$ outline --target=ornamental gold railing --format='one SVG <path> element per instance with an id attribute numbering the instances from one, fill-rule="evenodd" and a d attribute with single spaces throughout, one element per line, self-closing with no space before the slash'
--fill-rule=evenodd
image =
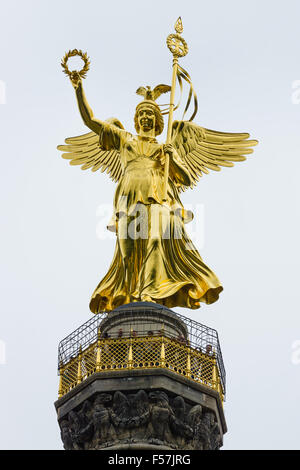
<path id="1" fill-rule="evenodd" d="M 166 369 L 215 390 L 219 393 L 222 403 L 224 398 L 224 392 L 214 351 L 206 353 L 196 349 L 181 341 L 174 338 L 169 338 L 164 335 L 120 338 L 102 338 L 99 332 L 97 341 L 91 344 L 84 350 L 80 349 L 78 355 L 70 359 L 66 364 L 62 364 L 59 369 L 60 380 L 59 387 L 59 399 L 93 374 L 109 371 L 135 370 L 142 369 Z"/>

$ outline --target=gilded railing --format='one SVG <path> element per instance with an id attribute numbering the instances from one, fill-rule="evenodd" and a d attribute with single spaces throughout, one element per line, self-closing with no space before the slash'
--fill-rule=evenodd
<path id="1" fill-rule="evenodd" d="M 217 391 L 223 403 L 224 392 L 215 353 L 198 350 L 186 343 L 174 338 L 170 338 L 164 335 L 118 338 L 102 338 L 99 332 L 97 340 L 82 351 L 81 347 L 78 355 L 72 358 L 65 364 L 61 364 L 59 371 L 60 376 L 59 393 L 59 399 L 93 374 L 97 372 L 145 369 L 166 369 Z"/>

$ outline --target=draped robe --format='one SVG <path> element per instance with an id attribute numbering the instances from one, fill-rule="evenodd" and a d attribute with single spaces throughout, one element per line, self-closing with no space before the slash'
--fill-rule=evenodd
<path id="1" fill-rule="evenodd" d="M 195 309 L 200 307 L 200 302 L 210 304 L 218 300 L 219 294 L 223 289 L 216 275 L 206 266 L 185 230 L 185 224 L 192 220 L 193 213 L 184 209 L 179 197 L 176 182 L 188 181 L 188 172 L 176 151 L 170 161 L 170 170 L 167 194 L 167 201 L 163 203 L 164 167 L 161 162 L 162 146 L 153 138 L 134 136 L 115 126 L 106 124 L 100 134 L 100 144 L 103 149 L 109 150 L 116 149 L 120 154 L 122 169 L 122 175 L 117 186 L 114 199 L 114 212 L 107 229 L 116 232 L 116 244 L 113 259 L 108 271 L 93 293 L 90 305 L 91 312 L 109 311 L 123 304 L 146 299 L 166 306 L 170 308 L 177 306 Z"/>

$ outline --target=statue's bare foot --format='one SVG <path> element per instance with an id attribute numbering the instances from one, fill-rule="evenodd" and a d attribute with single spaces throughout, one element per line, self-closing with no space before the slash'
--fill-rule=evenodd
<path id="1" fill-rule="evenodd" d="M 152 298 L 148 295 L 142 295 L 141 297 L 141 301 L 144 302 L 153 302 Z"/>
<path id="2" fill-rule="evenodd" d="M 131 303 L 131 300 L 130 295 L 126 295 L 125 299 L 124 297 L 124 302 L 122 303 L 127 304 Z"/>

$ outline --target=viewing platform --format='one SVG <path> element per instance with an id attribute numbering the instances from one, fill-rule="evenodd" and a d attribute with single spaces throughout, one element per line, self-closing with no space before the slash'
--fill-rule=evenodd
<path id="1" fill-rule="evenodd" d="M 223 435 L 227 430 L 223 409 L 226 381 L 224 366 L 217 331 L 157 304 L 145 302 L 138 302 L 121 306 L 109 313 L 103 312 L 94 316 L 60 342 L 58 362 L 59 376 L 59 397 L 55 404 L 65 449 L 217 449 L 223 445 Z"/>
<path id="2" fill-rule="evenodd" d="M 59 394 L 59 399 L 93 374 L 108 371 L 113 371 L 147 369 L 166 369 L 213 389 L 219 393 L 222 403 L 225 396 L 225 371 L 217 331 L 172 311 L 164 307 L 145 302 L 123 305 L 110 313 L 101 313 L 94 316 L 59 343 L 59 373 L 60 377 Z"/>

